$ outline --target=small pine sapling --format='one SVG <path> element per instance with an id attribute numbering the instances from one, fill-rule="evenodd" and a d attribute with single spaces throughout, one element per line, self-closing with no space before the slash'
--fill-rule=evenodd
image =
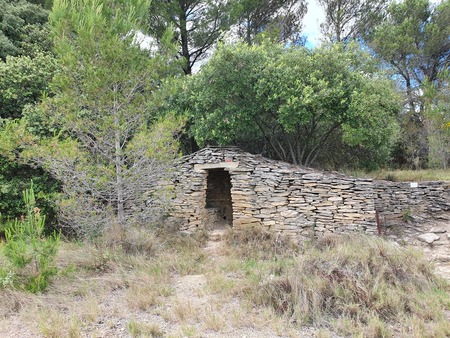
<path id="1" fill-rule="evenodd" d="M 23 197 L 26 207 L 26 215 L 19 220 L 17 220 L 10 226 L 5 229 L 5 233 L 6 243 L 4 247 L 4 253 L 14 271 L 18 277 L 19 287 L 35 293 L 43 291 L 48 285 L 49 279 L 57 273 L 56 262 L 56 257 L 60 241 L 60 235 L 55 232 L 49 236 L 44 237 L 45 215 L 40 215 L 40 210 L 36 205 L 36 201 L 32 183 L 30 189 L 23 192 Z"/>

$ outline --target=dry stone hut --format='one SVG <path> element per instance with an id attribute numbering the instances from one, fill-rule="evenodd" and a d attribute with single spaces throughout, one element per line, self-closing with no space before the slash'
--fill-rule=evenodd
<path id="1" fill-rule="evenodd" d="M 354 178 L 335 173 L 323 172 L 270 159 L 244 152 L 236 148 L 206 148 L 180 159 L 177 165 L 173 182 L 175 194 L 173 202 L 173 215 L 181 221 L 181 229 L 190 231 L 200 228 L 222 227 L 227 225 L 237 227 L 252 225 L 261 226 L 269 230 L 299 237 L 335 232 L 362 231 L 368 233 L 377 233 L 376 208 L 385 216 L 401 217 L 406 207 L 418 207 L 435 211 L 450 210 L 449 191 L 449 182 L 439 182 L 433 185 L 410 185 L 405 183 L 401 186 L 381 181 L 375 182 L 371 179 Z"/>
<path id="2" fill-rule="evenodd" d="M 244 225 L 260 225 L 271 230 L 286 232 L 297 235 L 309 235 L 313 231 L 327 232 L 345 228 L 363 228 L 373 232 L 376 228 L 374 213 L 373 191 L 366 189 L 371 184 L 370 180 L 353 179 L 319 172 L 250 154 L 235 148 L 206 148 L 198 152 L 182 158 L 177 167 L 177 178 L 175 182 L 176 197 L 174 201 L 174 214 L 182 220 L 183 230 L 193 230 L 197 228 L 220 226 L 226 224 L 237 227 Z"/>

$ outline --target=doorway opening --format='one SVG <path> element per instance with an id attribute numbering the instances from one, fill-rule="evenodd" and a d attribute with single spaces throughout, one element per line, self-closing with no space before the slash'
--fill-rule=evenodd
<path id="1" fill-rule="evenodd" d="M 212 169 L 208 170 L 207 180 L 206 201 L 206 207 L 213 216 L 211 220 L 213 222 L 212 227 L 215 228 L 227 225 L 232 225 L 233 217 L 231 190 L 231 180 L 229 172 L 221 168 L 219 169 Z"/>

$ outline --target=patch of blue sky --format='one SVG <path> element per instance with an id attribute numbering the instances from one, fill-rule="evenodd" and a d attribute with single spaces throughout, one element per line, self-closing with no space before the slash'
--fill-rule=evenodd
<path id="1" fill-rule="evenodd" d="M 303 23 L 303 29 L 302 33 L 306 38 L 306 47 L 311 49 L 317 46 L 321 43 L 323 37 L 320 26 L 325 20 L 325 13 L 321 6 L 318 4 L 317 0 L 308 0 L 308 10 L 304 18 Z"/>

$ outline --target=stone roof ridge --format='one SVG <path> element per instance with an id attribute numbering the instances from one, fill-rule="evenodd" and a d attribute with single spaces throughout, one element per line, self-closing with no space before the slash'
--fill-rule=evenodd
<path id="1" fill-rule="evenodd" d="M 355 179 L 359 181 L 371 181 L 371 178 L 357 178 L 334 171 L 323 170 L 298 164 L 294 164 L 287 162 L 273 159 L 265 157 L 260 154 L 254 154 L 244 151 L 236 146 L 227 146 L 223 147 L 217 146 L 207 146 L 193 153 L 184 156 L 179 159 L 180 162 L 187 162 L 196 161 L 196 159 L 201 159 L 205 160 L 209 156 L 214 156 L 213 154 L 221 153 L 225 157 L 233 157 L 244 164 L 257 167 L 259 164 L 262 168 L 265 165 L 269 166 L 272 170 L 289 170 L 293 172 L 298 171 L 310 174 L 321 175 L 345 179 Z"/>
<path id="2" fill-rule="evenodd" d="M 244 162 L 251 162 L 247 164 L 259 165 L 270 164 L 270 166 L 276 167 L 280 169 L 283 168 L 288 168 L 292 170 L 298 169 L 300 170 L 312 172 L 318 172 L 318 170 L 313 168 L 308 167 L 279 160 L 277 160 L 265 157 L 261 154 L 253 154 L 249 152 L 244 151 L 236 146 L 228 146 L 224 147 L 212 146 L 207 146 L 193 153 L 184 156 L 179 159 L 181 163 L 187 161 L 197 158 L 207 157 L 213 154 L 221 153 L 225 156 L 236 157 L 237 160 Z"/>

